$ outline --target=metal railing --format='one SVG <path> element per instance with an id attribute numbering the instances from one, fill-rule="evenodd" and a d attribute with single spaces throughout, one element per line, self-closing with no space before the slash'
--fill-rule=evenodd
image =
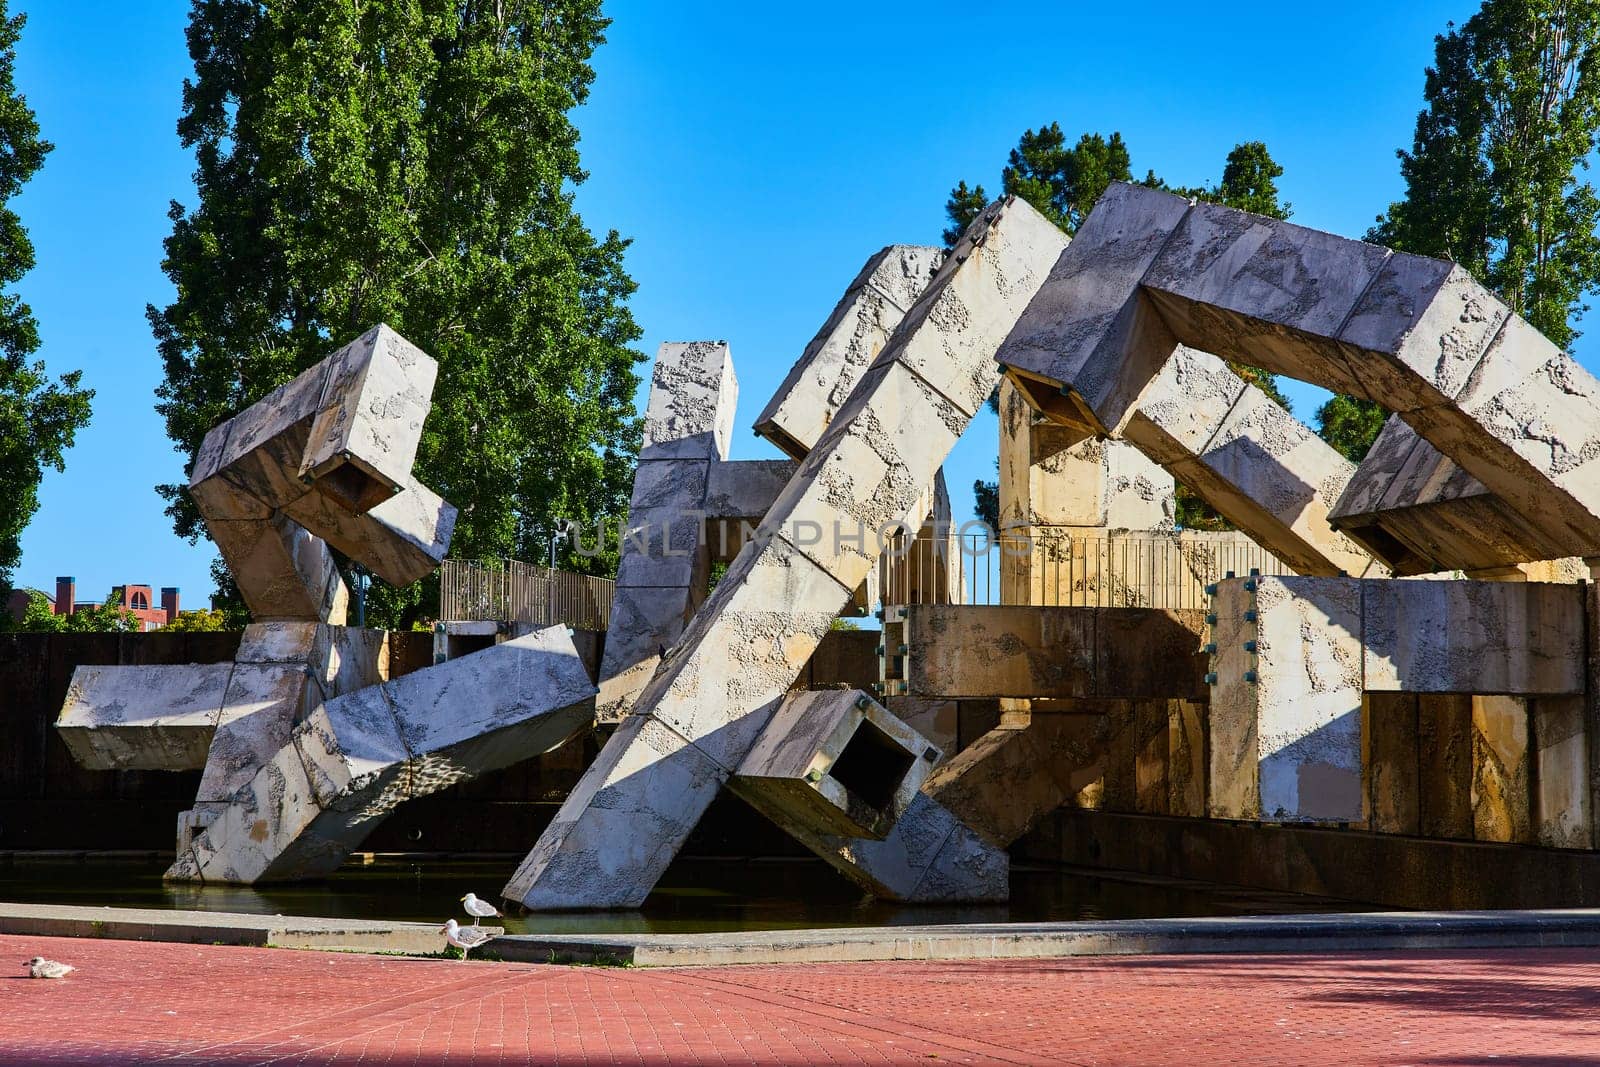
<path id="1" fill-rule="evenodd" d="M 513 560 L 478 561 L 446 559 L 441 566 L 440 612 L 442 621 L 471 621 L 484 620 L 531 623 L 536 626 L 564 624 L 577 629 L 603 631 L 608 627 L 615 582 L 611 580 L 526 564 Z"/>
<path id="2" fill-rule="evenodd" d="M 1047 530 L 1020 537 L 961 534 L 935 541 L 924 532 L 916 543 L 896 542 L 880 564 L 880 584 L 884 604 L 946 603 L 1199 609 L 1207 606 L 1205 587 L 1232 572 L 1237 575 L 1293 573 L 1280 560 L 1240 534 L 1186 531 L 1169 534 L 1090 535 Z"/>

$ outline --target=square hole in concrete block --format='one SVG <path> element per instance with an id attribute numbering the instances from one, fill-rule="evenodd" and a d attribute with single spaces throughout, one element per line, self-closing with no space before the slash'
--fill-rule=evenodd
<path id="1" fill-rule="evenodd" d="M 869 720 L 863 718 L 828 773 L 853 794 L 872 807 L 882 810 L 889 808 L 902 781 L 914 763 L 915 756 Z"/>

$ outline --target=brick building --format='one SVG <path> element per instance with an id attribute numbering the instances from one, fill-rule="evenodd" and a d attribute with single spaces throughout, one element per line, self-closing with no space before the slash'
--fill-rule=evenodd
<path id="1" fill-rule="evenodd" d="M 161 587 L 159 603 L 155 597 L 154 588 L 148 585 L 131 584 L 112 587 L 113 602 L 139 619 L 143 631 L 159 629 L 177 618 L 180 610 L 180 591 L 178 587 Z M 101 607 L 102 601 L 76 601 L 75 577 L 61 576 L 56 579 L 56 589 L 52 604 L 52 612 L 57 615 L 71 614 L 81 607 Z M 12 593 L 8 606 L 13 616 L 20 619 L 27 606 L 28 590 L 17 590 Z"/>

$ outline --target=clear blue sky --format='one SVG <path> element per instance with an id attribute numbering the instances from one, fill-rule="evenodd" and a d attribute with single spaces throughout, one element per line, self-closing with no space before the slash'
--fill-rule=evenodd
<path id="1" fill-rule="evenodd" d="M 1240 2 L 1207 8 L 1189 3 L 1029 4 L 1030 22 L 965 3 L 716 4 L 617 0 L 590 103 L 576 115 L 590 178 L 579 203 L 592 229 L 615 228 L 635 240 L 627 262 L 640 287 L 632 305 L 650 355 L 662 339 L 728 338 L 742 385 L 735 458 L 775 455 L 747 427 L 865 258 L 888 242 L 938 243 L 945 193 L 960 178 L 997 188 L 999 166 L 1023 129 L 1058 120 L 1068 132 L 1120 130 L 1131 146 L 1136 174 L 1150 167 L 1173 182 L 1216 181 L 1227 151 L 1240 140 L 1263 139 L 1287 171 L 1280 184 L 1298 222 L 1358 237 L 1400 189 L 1394 150 L 1409 142 L 1434 34 L 1476 10 L 1476 0 L 1291 5 Z M 44 357 L 54 372 L 80 367 L 97 394 L 94 420 L 69 456 L 67 473 L 46 476 L 40 512 L 26 534 L 17 584 L 50 587 L 56 574 L 75 574 L 84 599 L 123 581 L 182 586 L 189 607 L 205 604 L 211 549 L 177 540 L 151 486 L 182 473 L 152 403 L 161 368 L 142 311 L 171 295 L 159 266 L 168 200 L 192 201 L 189 161 L 173 133 L 186 61 L 184 0 L 12 2 L 31 17 L 19 49 L 18 81 L 57 149 L 17 205 L 37 244 L 38 266 L 20 286 L 40 317 Z M 997 429 L 987 414 L 974 423 L 947 468 L 958 513 L 970 510 L 972 479 L 992 474 Z M 1316 392 L 1293 386 L 1297 412 L 1309 420 Z M 1592 366 L 1587 337 L 1576 353 Z"/>

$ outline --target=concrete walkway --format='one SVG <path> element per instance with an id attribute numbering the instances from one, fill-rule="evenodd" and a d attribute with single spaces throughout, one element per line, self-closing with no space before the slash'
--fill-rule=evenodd
<path id="1" fill-rule="evenodd" d="M 654 970 L 466 963 L 363 955 L 0 935 L 0 961 L 47 955 L 80 968 L 63 982 L 25 980 L 16 964 L 0 971 L 0 1065 L 301 1065 L 408 1064 L 420 1067 L 490 1064 L 1176 1064 L 1590 1064 L 1600 1062 L 1600 950 L 1562 948 L 1472 951 L 897 962 Z"/>
<path id="2" fill-rule="evenodd" d="M 696 934 L 512 934 L 493 941 L 484 954 L 513 962 L 626 964 L 639 967 L 909 960 L 972 960 L 1145 954 L 1343 952 L 1408 949 L 1600 947 L 1600 909 L 1524 911 L 1352 913 L 1279 916 L 837 928 Z M 0 904 L 0 934 L 428 954 L 445 948 L 437 924 L 191 911 Z"/>

